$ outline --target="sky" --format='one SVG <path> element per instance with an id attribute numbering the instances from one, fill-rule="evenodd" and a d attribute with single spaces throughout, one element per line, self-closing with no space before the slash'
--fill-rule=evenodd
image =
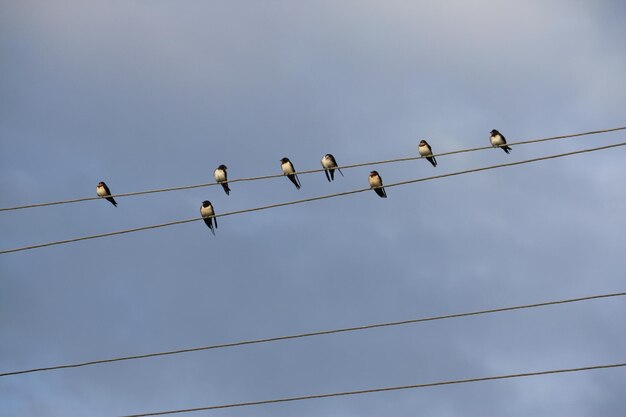
<path id="1" fill-rule="evenodd" d="M 298 170 L 319 168 L 322 155 L 332 152 L 340 165 L 417 155 L 418 140 L 426 138 L 436 153 L 489 145 L 489 132 L 496 127 L 512 142 L 626 125 L 626 51 L 626 7 L 619 1 L 276 1 L 0 1 L 0 207 L 94 196 L 96 183 L 104 180 L 115 193 L 211 182 L 214 168 L 226 163 L 230 178 L 280 174 L 280 158 L 289 156 Z M 372 192 L 220 218 L 215 237 L 201 221 L 143 232 L 0 255 L 0 372 L 282 335 L 624 291 L 626 231 L 625 149 L 615 149 L 387 189 L 387 200 Z M 0 416 L 110 416 L 484 376 L 624 362 L 626 305 L 622 297 L 544 308 L 0 378 Z M 624 368 L 194 413 L 199 416 L 624 416 Z M 208 198 L 219 213 L 367 187 L 368 166 L 347 170 L 330 184 L 321 173 L 302 175 L 300 191 L 284 178 L 232 184 L 230 197 L 219 186 L 121 198 L 117 208 L 102 200 L 0 213 L 0 250 L 199 216 L 200 203 Z M 497 149 L 438 158 L 437 168 L 422 160 L 376 166 L 386 183 L 622 142 L 625 132 L 513 147 L 510 156 Z"/>

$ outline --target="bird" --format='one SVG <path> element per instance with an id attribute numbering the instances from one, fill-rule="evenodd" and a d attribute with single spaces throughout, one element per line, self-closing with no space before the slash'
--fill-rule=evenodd
<path id="1" fill-rule="evenodd" d="M 113 197 L 111 197 L 111 193 L 108 187 L 105 183 L 101 181 L 101 182 L 98 183 L 96 190 L 98 196 L 104 198 L 108 201 L 112 203 L 115 207 L 117 207 L 117 203 Z"/>
<path id="2" fill-rule="evenodd" d="M 215 234 L 215 230 L 218 226 L 217 225 L 217 219 L 214 217 L 215 213 L 212 205 L 210 201 L 206 200 L 202 202 L 200 209 L 200 213 L 203 218 L 205 223 L 211 231 L 214 236 Z"/>
<path id="3" fill-rule="evenodd" d="M 423 157 L 424 157 L 435 167 L 437 166 L 437 162 L 434 156 L 433 155 L 431 147 L 427 142 L 426 140 L 421 140 L 418 147 L 419 154 Z"/>
<path id="4" fill-rule="evenodd" d="M 382 180 L 380 176 L 377 171 L 371 171 L 369 175 L 369 184 L 372 189 L 376 192 L 379 197 L 383 198 L 387 198 L 387 196 L 385 190 L 383 186 Z"/>
<path id="5" fill-rule="evenodd" d="M 334 170 L 337 169 L 342 176 L 344 176 L 340 169 L 339 170 L 338 165 L 333 155 L 331 154 L 327 154 L 321 159 L 321 163 L 325 173 L 327 179 L 330 183 L 334 178 Z"/>
<path id="6" fill-rule="evenodd" d="M 227 168 L 226 166 L 222 164 L 214 171 L 214 177 L 217 182 L 221 184 L 226 194 L 229 195 L 230 191 L 231 191 L 228 185 L 227 178 Z"/>
<path id="7" fill-rule="evenodd" d="M 493 147 L 499 147 L 503 149 L 505 153 L 509 154 L 512 149 L 508 146 L 507 146 L 505 137 L 498 131 L 498 130 L 494 129 L 489 133 L 491 134 L 490 139 L 491 143 Z"/>
<path id="8" fill-rule="evenodd" d="M 295 185 L 297 189 L 301 188 L 300 182 L 292 163 L 288 158 L 285 157 L 280 160 L 281 164 L 281 168 L 283 172 L 283 174 L 287 176 L 290 181 Z"/>

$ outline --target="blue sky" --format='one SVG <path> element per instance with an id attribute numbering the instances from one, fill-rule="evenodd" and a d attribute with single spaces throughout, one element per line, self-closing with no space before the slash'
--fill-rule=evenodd
<path id="1" fill-rule="evenodd" d="M 511 141 L 626 125 L 625 9 L 621 2 L 524 1 L 514 2 L 301 1 L 233 2 L 176 1 L 42 2 L 0 2 L 0 207 L 95 195 L 95 185 L 103 179 L 115 193 L 212 181 L 213 168 L 226 163 L 231 178 L 280 173 L 280 158 L 287 155 L 299 170 L 318 168 L 321 156 L 332 152 L 340 164 L 416 155 L 419 140 L 426 137 L 437 152 L 488 145 L 489 130 L 497 127 Z M 386 201 L 370 193 L 220 219 L 215 238 L 202 222 L 0 256 L 0 371 L 10 370 L 549 300 L 624 290 L 626 209 L 624 149 L 618 149 L 389 189 Z M 0 416 L 107 416 L 290 396 L 625 361 L 626 341 L 623 330 L 624 301 L 613 299 L 550 308 L 59 371 L 0 378 Z M 218 416 L 459 416 L 623 416 L 624 370 L 602 371 L 200 413 Z M 217 213 L 365 187 L 369 168 L 350 169 L 330 185 L 322 174 L 301 176 L 301 191 L 284 179 L 232 184 L 230 197 L 217 187 L 118 199 L 119 208 L 101 200 L 0 214 L 1 249 L 194 217 L 204 199 L 212 200 Z M 624 132 L 514 148 L 510 156 L 496 150 L 440 158 L 436 170 L 423 160 L 378 167 L 385 183 L 624 141 Z"/>

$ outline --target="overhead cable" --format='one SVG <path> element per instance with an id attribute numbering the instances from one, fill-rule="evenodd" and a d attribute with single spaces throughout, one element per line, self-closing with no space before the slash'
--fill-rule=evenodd
<path id="1" fill-rule="evenodd" d="M 626 126 L 622 127 L 557 136 L 514 142 L 508 143 L 509 146 L 514 146 L 556 140 L 606 133 L 623 130 L 626 130 Z M 204 183 L 184 186 L 171 187 L 117 194 L 112 194 L 110 198 L 132 196 L 182 190 L 213 186 L 221 184 L 217 182 Z M 86 197 L 82 198 L 43 203 L 30 204 L 11 207 L 0 208 L 0 211 L 9 211 L 48 206 L 74 203 L 87 201 L 100 200 L 102 197 Z M 420 156 L 407 157 L 338 166 L 337 169 L 348 169 L 358 167 L 392 163 L 417 160 L 425 158 Z M 227 181 L 229 183 L 263 180 L 284 177 L 282 173 L 262 176 L 232 179 Z M 493 149 L 492 145 L 483 147 L 471 148 L 441 153 L 431 155 L 437 157 L 477 151 Z M 311 169 L 313 170 L 298 171 L 297 174 L 306 174 L 322 172 L 325 169 Z"/>
<path id="2" fill-rule="evenodd" d="M 450 380 L 427 383 L 388 387 L 320 394 L 265 400 L 233 403 L 218 405 L 163 411 L 159 411 L 146 413 L 125 415 L 119 417 L 144 417 L 166 415 L 231 408 L 272 404 L 325 398 L 356 395 L 412 389 L 416 389 L 440 386 L 508 379 L 566 373 L 580 372 L 594 370 L 616 368 L 626 366 L 626 362 L 619 363 L 560 369 L 530 372 L 502 375 Z"/>
<path id="3" fill-rule="evenodd" d="M 450 173 L 387 184 L 383 187 L 388 188 L 449 177 L 500 168 L 520 165 L 540 161 L 559 158 L 574 155 L 620 147 L 626 145 L 626 142 L 615 144 L 547 156 L 535 158 L 519 161 L 459 171 Z M 202 220 L 203 218 L 199 217 L 147 226 L 75 238 L 8 249 L 0 251 L 0 255 L 5 254 L 51 246 L 64 244 L 87 240 L 147 230 L 182 224 Z M 215 215 L 214 217 L 222 217 L 264 210 L 332 198 L 370 191 L 372 188 L 363 188 L 355 190 L 308 198 L 247 209 L 233 211 Z"/>
<path id="4" fill-rule="evenodd" d="M 367 330 L 371 329 L 389 327 L 458 318 L 527 309 L 580 302 L 585 301 L 625 296 L 626 292 L 613 293 L 596 295 L 514 306 L 435 316 L 398 321 L 372 324 L 312 332 L 265 338 L 248 340 L 204 346 L 137 355 L 112 358 L 83 362 L 22 370 L 0 373 L 0 377 L 64 369 L 84 367 L 100 364 L 165 356 L 202 351 L 228 348 L 241 346 L 274 342 L 311 337 Z"/>

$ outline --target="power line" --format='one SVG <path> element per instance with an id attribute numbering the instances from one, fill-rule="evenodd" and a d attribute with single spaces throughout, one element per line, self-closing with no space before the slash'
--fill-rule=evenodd
<path id="1" fill-rule="evenodd" d="M 120 416 L 123 417 L 144 417 L 183 413 L 249 406 L 271 404 L 316 399 L 374 393 L 440 386 L 479 382 L 546 375 L 587 371 L 603 369 L 616 368 L 626 366 L 626 363 L 617 363 L 613 364 L 598 365 L 574 368 L 570 368 L 503 375 L 470 378 L 409 385 L 340 392 L 332 393 L 310 395 L 267 400 L 234 403 L 202 407 L 154 412 Z"/>
<path id="2" fill-rule="evenodd" d="M 623 130 L 626 130 L 626 126 L 622 127 L 557 136 L 508 143 L 509 146 L 513 146 L 543 142 L 611 132 Z M 199 184 L 156 189 L 110 195 L 113 197 L 123 197 L 148 194 L 191 189 L 218 185 L 221 183 L 213 182 Z M 0 208 L 0 211 L 9 211 L 48 206 L 74 203 L 101 199 L 101 197 L 86 197 L 52 202 L 31 204 L 4 208 Z M 417 156 L 383 160 L 340 166 L 338 168 L 343 169 L 408 161 L 422 159 L 425 157 Z M 284 177 L 283 173 L 262 176 L 242 178 L 229 180 L 228 183 L 263 180 Z M 483 147 L 471 148 L 448 152 L 436 154 L 432 155 L 437 157 L 477 151 L 493 149 L 492 145 Z M 325 169 L 314 169 L 312 170 L 298 171 L 297 174 L 306 174 L 322 172 Z"/>
<path id="3" fill-rule="evenodd" d="M 515 162 L 500 164 L 484 167 L 459 171 L 450 173 L 393 183 L 383 186 L 387 188 L 433 180 L 488 170 L 519 165 L 546 160 L 619 147 L 626 145 L 626 141 L 615 144 L 564 153 L 529 159 Z M 202 220 L 201 217 L 182 220 L 141 227 L 69 239 L 15 248 L 0 251 L 0 255 L 10 253 L 75 242 L 153 229 L 192 222 Z M 355 190 L 308 198 L 247 209 L 233 211 L 216 215 L 213 217 L 221 217 L 234 215 L 309 202 L 321 200 L 364 192 L 372 190 L 369 187 Z"/>
<path id="4" fill-rule="evenodd" d="M 137 355 L 98 360 L 69 364 L 0 373 L 0 377 L 39 372 L 82 367 L 100 364 L 172 355 L 194 352 L 273 342 L 326 335 L 359 331 L 427 322 L 497 313 L 534 308 L 608 298 L 625 296 L 626 292 L 604 294 L 575 298 L 521 305 L 468 312 L 426 317 L 406 320 L 365 325 L 289 335 L 227 343 L 204 346 Z"/>

